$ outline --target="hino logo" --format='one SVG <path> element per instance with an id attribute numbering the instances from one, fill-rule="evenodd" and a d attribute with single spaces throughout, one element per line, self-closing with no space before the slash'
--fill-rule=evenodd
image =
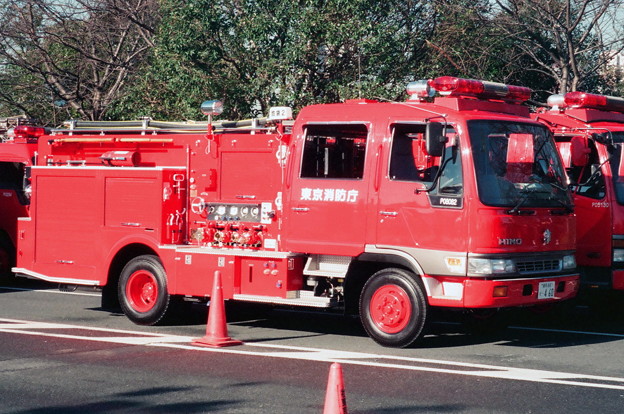
<path id="1" fill-rule="evenodd" d="M 498 244 L 501 245 L 521 245 L 523 241 L 522 240 L 521 238 L 508 238 L 504 239 L 498 238 Z"/>
<path id="2" fill-rule="evenodd" d="M 543 233 L 543 244 L 546 245 L 550 243 L 551 241 L 551 231 L 548 229 L 546 229 Z"/>

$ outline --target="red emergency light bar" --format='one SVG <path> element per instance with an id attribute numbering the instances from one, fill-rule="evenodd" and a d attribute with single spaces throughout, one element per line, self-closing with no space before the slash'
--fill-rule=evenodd
<path id="1" fill-rule="evenodd" d="M 14 135 L 16 139 L 38 138 L 46 133 L 45 128 L 25 125 L 19 125 L 14 128 Z"/>
<path id="2" fill-rule="evenodd" d="M 608 111 L 619 112 L 624 113 L 624 98 L 620 98 L 611 96 L 600 95 L 576 91 L 572 92 L 566 93 L 564 97 L 564 102 L 566 106 L 574 108 L 590 108 Z"/>
<path id="3" fill-rule="evenodd" d="M 460 96 L 464 95 L 488 98 L 495 98 L 506 101 L 514 101 L 523 102 L 530 99 L 532 92 L 530 88 L 485 81 L 453 77 L 447 76 L 443 76 L 429 81 L 429 85 L 436 90 L 442 95 L 451 96 Z"/>

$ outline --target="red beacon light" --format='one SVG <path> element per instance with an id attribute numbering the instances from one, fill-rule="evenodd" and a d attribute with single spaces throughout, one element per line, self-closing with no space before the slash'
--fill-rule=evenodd
<path id="1" fill-rule="evenodd" d="M 442 76 L 428 82 L 430 86 L 444 96 L 473 96 L 479 98 L 486 98 L 499 99 L 505 101 L 512 101 L 523 102 L 530 99 L 532 92 L 530 88 L 499 83 L 477 80 L 460 78 L 447 76 Z"/>
<path id="2" fill-rule="evenodd" d="M 624 113 L 624 98 L 620 98 L 611 96 L 593 94 L 584 92 L 575 91 L 573 92 L 566 93 L 564 97 L 565 105 L 572 108 L 588 108 Z"/>
<path id="3" fill-rule="evenodd" d="M 45 134 L 46 132 L 45 127 L 38 127 L 26 125 L 19 125 L 14 128 L 13 132 L 15 140 L 22 139 L 36 139 Z"/>

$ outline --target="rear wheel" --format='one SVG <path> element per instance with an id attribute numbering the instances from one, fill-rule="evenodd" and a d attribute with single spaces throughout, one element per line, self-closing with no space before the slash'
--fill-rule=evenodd
<path id="1" fill-rule="evenodd" d="M 365 284 L 360 297 L 360 316 L 364 329 L 373 340 L 382 345 L 392 347 L 407 347 L 420 338 L 423 333 L 427 319 L 428 306 L 424 288 L 414 273 L 397 268 L 388 268 L 375 273 Z"/>
<path id="2" fill-rule="evenodd" d="M 133 323 L 144 325 L 154 325 L 164 318 L 169 308 L 170 298 L 167 288 L 165 271 L 159 259 L 152 255 L 143 255 L 135 258 L 128 262 L 121 272 L 118 290 L 119 302 L 124 313 Z"/>

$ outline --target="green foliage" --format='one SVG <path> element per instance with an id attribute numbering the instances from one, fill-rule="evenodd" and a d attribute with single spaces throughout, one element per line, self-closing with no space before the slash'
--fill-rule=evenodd
<path id="1" fill-rule="evenodd" d="M 161 4 L 162 19 L 151 59 L 140 77 L 135 80 L 131 94 L 116 103 L 108 116 L 129 118 L 144 115 L 162 118 L 198 118 L 201 101 L 208 99 L 222 99 L 225 103 L 227 117 L 238 118 L 258 115 L 274 105 L 288 105 L 297 108 L 313 103 L 330 102 L 353 98 L 378 96 L 389 99 L 402 98 L 402 91 L 423 59 L 425 39 L 433 26 L 426 2 L 392 0 L 384 2 L 365 0 L 286 1 L 282 0 L 187 0 L 163 0 Z"/>

